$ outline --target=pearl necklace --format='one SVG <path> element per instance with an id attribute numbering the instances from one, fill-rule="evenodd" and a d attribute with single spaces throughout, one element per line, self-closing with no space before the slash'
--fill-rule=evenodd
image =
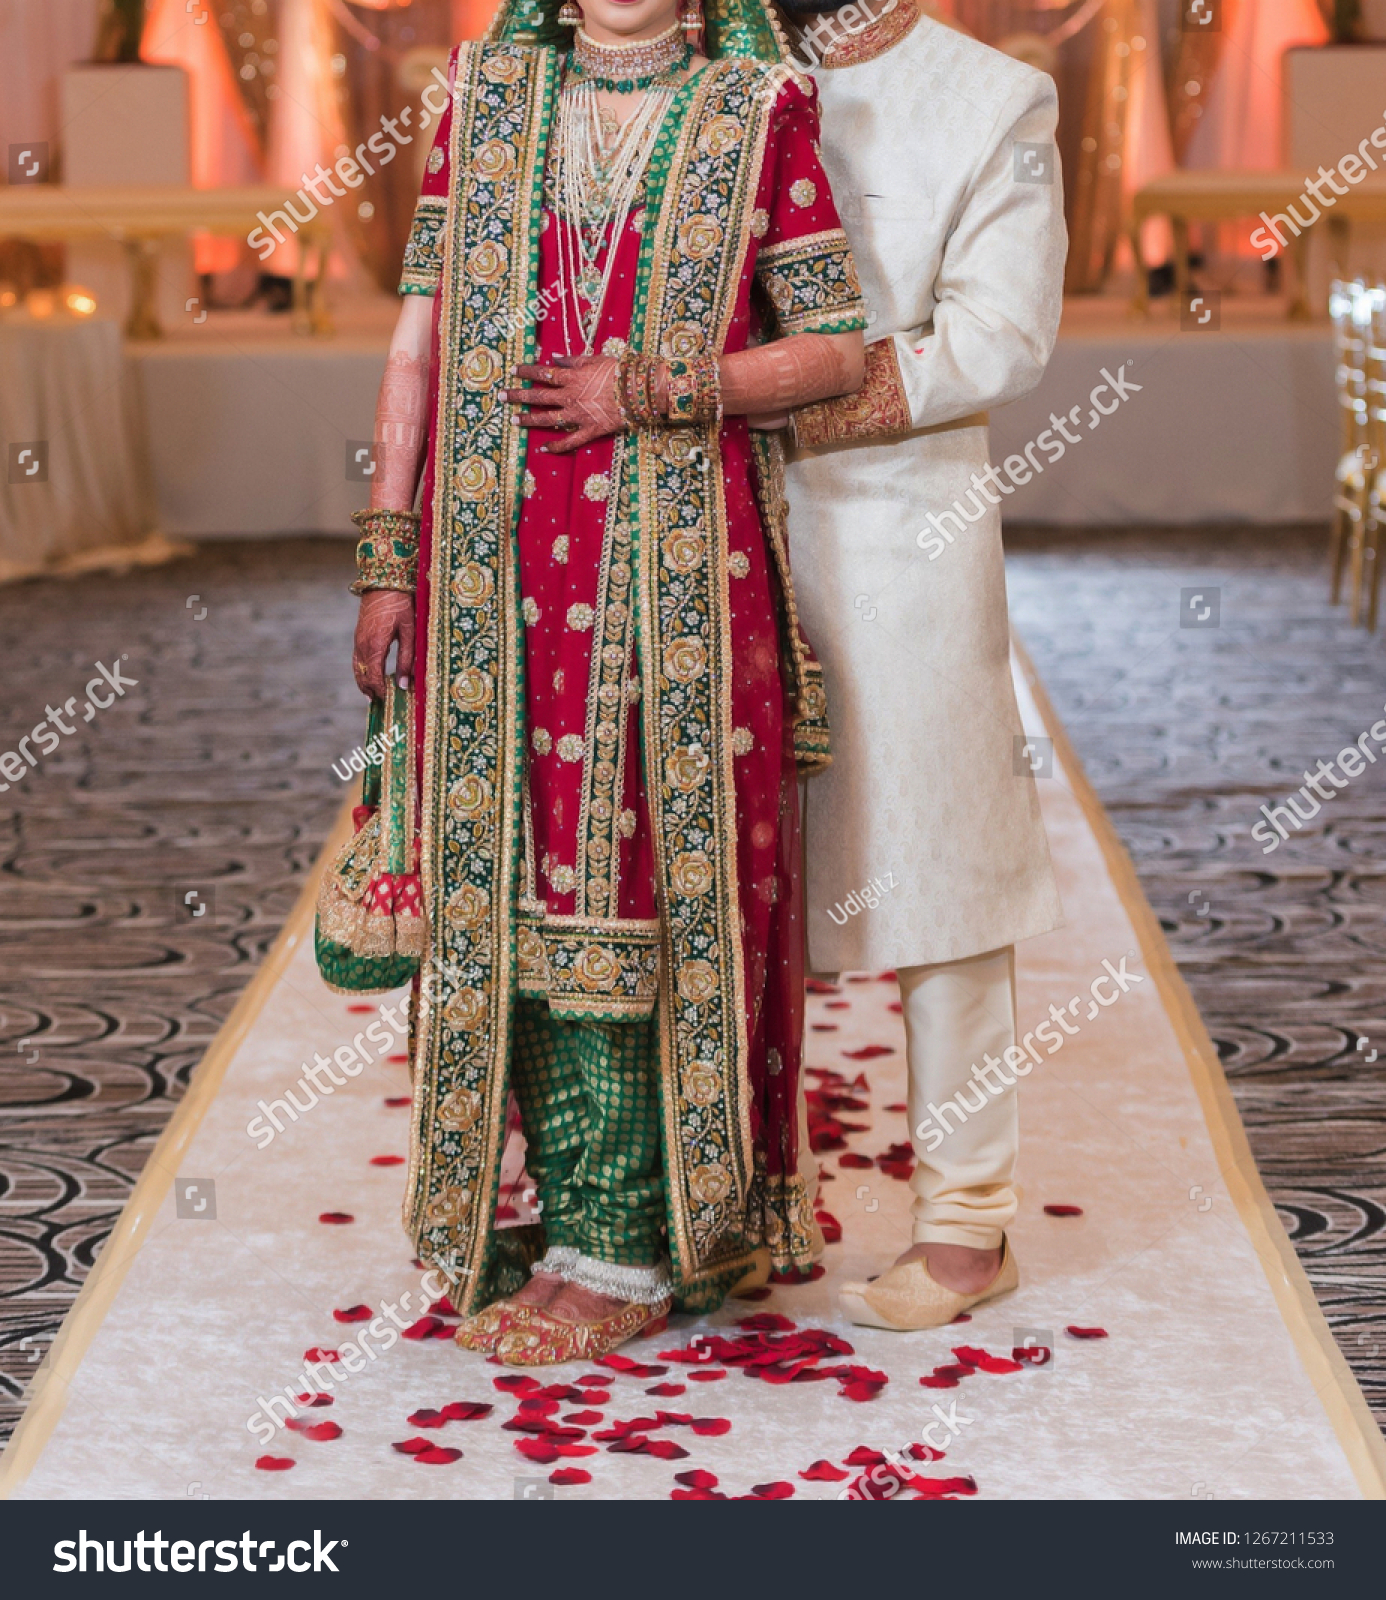
<path id="1" fill-rule="evenodd" d="M 676 88 L 665 82 L 645 90 L 639 108 L 616 128 L 598 101 L 599 85 L 590 77 L 567 82 L 560 97 L 556 132 L 559 163 L 558 194 L 568 225 L 558 235 L 558 272 L 564 300 L 574 308 L 583 340 L 583 352 L 591 355 L 605 297 L 614 271 L 618 247 Z M 605 265 L 597 266 L 603 248 L 606 252 Z M 571 352 L 565 315 L 565 344 Z"/>

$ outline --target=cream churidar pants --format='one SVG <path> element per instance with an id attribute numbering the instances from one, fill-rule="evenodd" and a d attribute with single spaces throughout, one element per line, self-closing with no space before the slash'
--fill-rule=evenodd
<path id="1" fill-rule="evenodd" d="M 913 1243 L 939 1242 L 985 1249 L 997 1247 L 1018 1206 L 1014 1176 L 1018 1147 L 1018 1109 L 1014 1075 L 987 1067 L 987 1055 L 996 1063 L 1016 1041 L 1015 962 L 1013 945 L 946 964 L 900 968 L 898 972 L 907 1040 L 909 1129 L 916 1162 L 912 1180 Z"/>

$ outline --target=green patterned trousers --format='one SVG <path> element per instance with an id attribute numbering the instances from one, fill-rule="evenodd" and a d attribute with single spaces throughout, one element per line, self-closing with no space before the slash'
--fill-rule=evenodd
<path id="1" fill-rule="evenodd" d="M 656 1018 L 616 1023 L 555 1020 L 546 1000 L 519 1000 L 511 1073 L 527 1143 L 526 1166 L 538 1192 L 547 1247 L 573 1249 L 594 1260 L 621 1266 L 650 1266 L 665 1257 L 665 1198 L 661 1153 Z"/>

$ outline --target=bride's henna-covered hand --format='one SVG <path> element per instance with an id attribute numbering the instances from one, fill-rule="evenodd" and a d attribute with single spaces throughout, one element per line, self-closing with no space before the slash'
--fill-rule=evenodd
<path id="1" fill-rule="evenodd" d="M 353 668 L 356 681 L 362 692 L 376 699 L 385 697 L 385 668 L 391 644 L 398 640 L 398 653 L 395 674 L 400 687 L 406 687 L 412 675 L 415 649 L 415 601 L 413 595 L 398 590 L 374 589 L 361 594 L 353 651 Z"/>
<path id="2" fill-rule="evenodd" d="M 621 431 L 626 425 L 616 393 L 617 359 L 603 356 L 558 357 L 542 365 L 520 365 L 514 376 L 532 387 L 505 390 L 505 398 L 511 404 L 532 408 L 518 418 L 522 426 L 571 430 L 563 441 L 544 446 L 548 453 L 571 453 L 590 441 Z"/>
<path id="3" fill-rule="evenodd" d="M 861 385 L 864 369 L 864 347 L 861 333 L 835 334 L 802 333 L 722 357 L 721 366 L 723 407 L 727 414 L 765 415 L 791 411 L 811 402 L 854 391 Z"/>

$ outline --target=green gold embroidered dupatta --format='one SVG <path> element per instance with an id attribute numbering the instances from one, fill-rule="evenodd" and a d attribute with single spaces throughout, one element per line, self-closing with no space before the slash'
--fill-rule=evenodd
<path id="1" fill-rule="evenodd" d="M 405 1216 L 420 1256 L 455 1278 L 458 1309 L 469 1312 L 517 1285 L 517 1263 L 502 1252 L 533 1247 L 527 1229 L 494 1229 L 517 980 L 517 905 L 523 852 L 524 660 L 516 535 L 526 443 L 501 390 L 517 363 L 532 359 L 544 161 L 558 91 L 559 55 L 548 48 L 486 43 L 460 48 L 453 104 L 449 213 L 441 289 L 421 862 L 430 936 L 414 1036 L 415 1107 Z M 748 1253 L 743 1228 L 754 1171 L 748 1098 L 744 966 L 740 939 L 731 736 L 731 661 L 725 502 L 715 427 L 632 437 L 615 454 L 616 514 L 633 544 L 647 798 L 657 850 L 661 920 L 659 1011 L 665 1164 L 673 1271 L 685 1299 L 733 1275 Z M 734 308 L 781 67 L 722 60 L 706 68 L 677 94 L 652 159 L 631 345 L 664 356 L 721 350 Z"/>

